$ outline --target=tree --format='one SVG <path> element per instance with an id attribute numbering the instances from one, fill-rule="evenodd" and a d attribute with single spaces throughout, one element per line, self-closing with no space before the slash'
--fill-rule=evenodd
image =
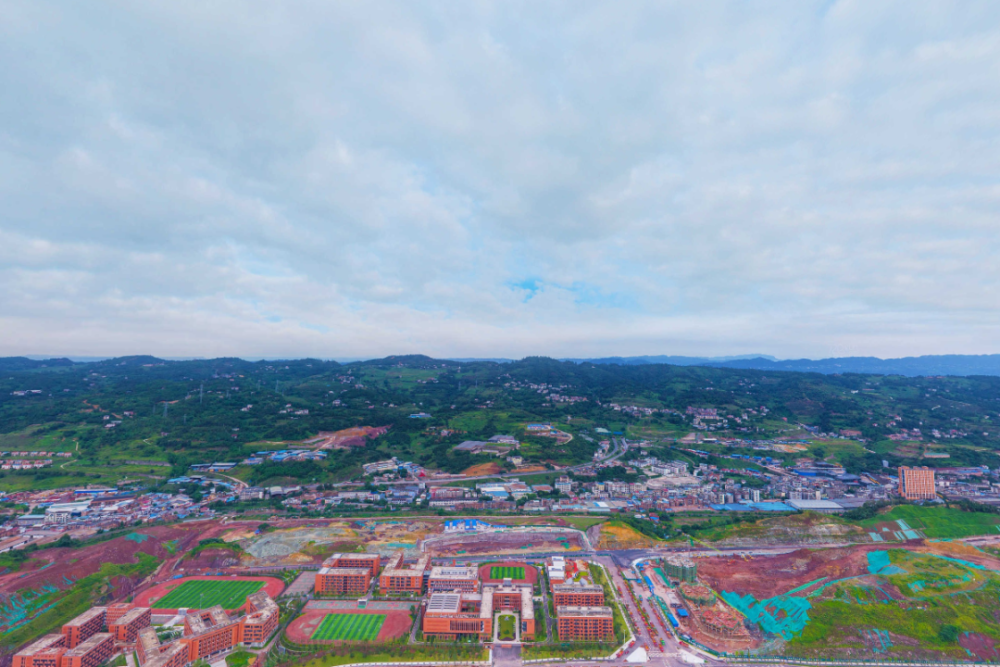
<path id="1" fill-rule="evenodd" d="M 938 635 L 940 640 L 946 643 L 955 643 L 958 639 L 960 629 L 956 626 L 951 624 L 944 624 L 939 628 Z"/>

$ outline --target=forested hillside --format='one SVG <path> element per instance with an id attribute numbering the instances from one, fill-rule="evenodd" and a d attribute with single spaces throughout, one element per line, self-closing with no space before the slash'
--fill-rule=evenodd
<path id="1" fill-rule="evenodd" d="M 360 447 L 331 451 L 327 461 L 287 471 L 297 478 L 341 479 L 358 473 L 361 463 L 393 455 L 431 468 L 457 472 L 492 458 L 453 450 L 461 441 L 511 433 L 523 441 L 522 453 L 529 463 L 560 465 L 589 461 L 603 430 L 671 442 L 695 432 L 711 438 L 771 439 L 808 437 L 823 440 L 847 430 L 864 441 L 849 452 L 853 469 L 881 467 L 881 460 L 938 465 L 995 464 L 1000 432 L 992 423 L 1000 417 L 1000 377 L 908 377 L 849 374 L 831 375 L 655 364 L 625 365 L 561 362 L 546 358 L 530 358 L 511 363 L 443 361 L 411 355 L 347 364 L 314 360 L 249 362 L 238 359 L 165 361 L 150 357 L 130 357 L 83 364 L 60 360 L 37 362 L 16 358 L 0 360 L 0 451 L 41 450 L 72 452 L 59 466 L 27 473 L 7 472 L 0 482 L 12 489 L 69 475 L 100 477 L 113 467 L 121 474 L 181 474 L 191 462 L 238 461 L 258 450 L 279 448 L 328 432 L 356 426 L 390 426 L 388 432 Z M 526 432 L 525 424 L 544 421 L 575 437 L 565 444 Z M 716 409 L 718 420 L 701 419 L 688 408 Z"/>

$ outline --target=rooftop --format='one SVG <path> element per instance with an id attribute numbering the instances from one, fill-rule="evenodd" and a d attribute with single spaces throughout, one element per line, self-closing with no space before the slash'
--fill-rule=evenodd
<path id="1" fill-rule="evenodd" d="M 478 579 L 478 574 L 477 569 L 473 567 L 459 567 L 437 566 L 431 569 L 430 578 L 455 579 Z"/>
<path id="2" fill-rule="evenodd" d="M 74 648 L 68 650 L 63 656 L 66 657 L 85 655 L 96 646 L 113 637 L 111 633 L 96 633 L 78 645 Z"/>
<path id="3" fill-rule="evenodd" d="M 461 607 L 461 595 L 452 593 L 434 593 L 429 598 L 426 611 L 429 613 L 458 613 Z"/>
<path id="4" fill-rule="evenodd" d="M 612 618 L 612 608 L 605 606 L 560 606 L 556 608 L 557 613 L 557 617 L 601 617 Z"/>

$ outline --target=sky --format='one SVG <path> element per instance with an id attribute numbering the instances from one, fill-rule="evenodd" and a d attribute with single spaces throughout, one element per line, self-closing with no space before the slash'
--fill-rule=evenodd
<path id="1" fill-rule="evenodd" d="M 1000 8 L 997 2 L 844 1 L 732 2 L 505 2 L 113 1 L 0 0 L 0 355 L 39 354 L 354 358 L 416 353 L 447 357 L 771 354 L 779 358 L 1000 352 Z"/>

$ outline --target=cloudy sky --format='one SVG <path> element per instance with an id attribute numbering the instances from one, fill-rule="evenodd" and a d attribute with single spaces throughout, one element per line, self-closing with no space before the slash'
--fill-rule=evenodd
<path id="1" fill-rule="evenodd" d="M 448 2 L 0 1 L 0 354 L 364 357 L 408 353 L 454 356 L 726 355 L 761 352 L 781 357 L 1000 352 L 1000 4 L 853 0 L 834 2 Z"/>

